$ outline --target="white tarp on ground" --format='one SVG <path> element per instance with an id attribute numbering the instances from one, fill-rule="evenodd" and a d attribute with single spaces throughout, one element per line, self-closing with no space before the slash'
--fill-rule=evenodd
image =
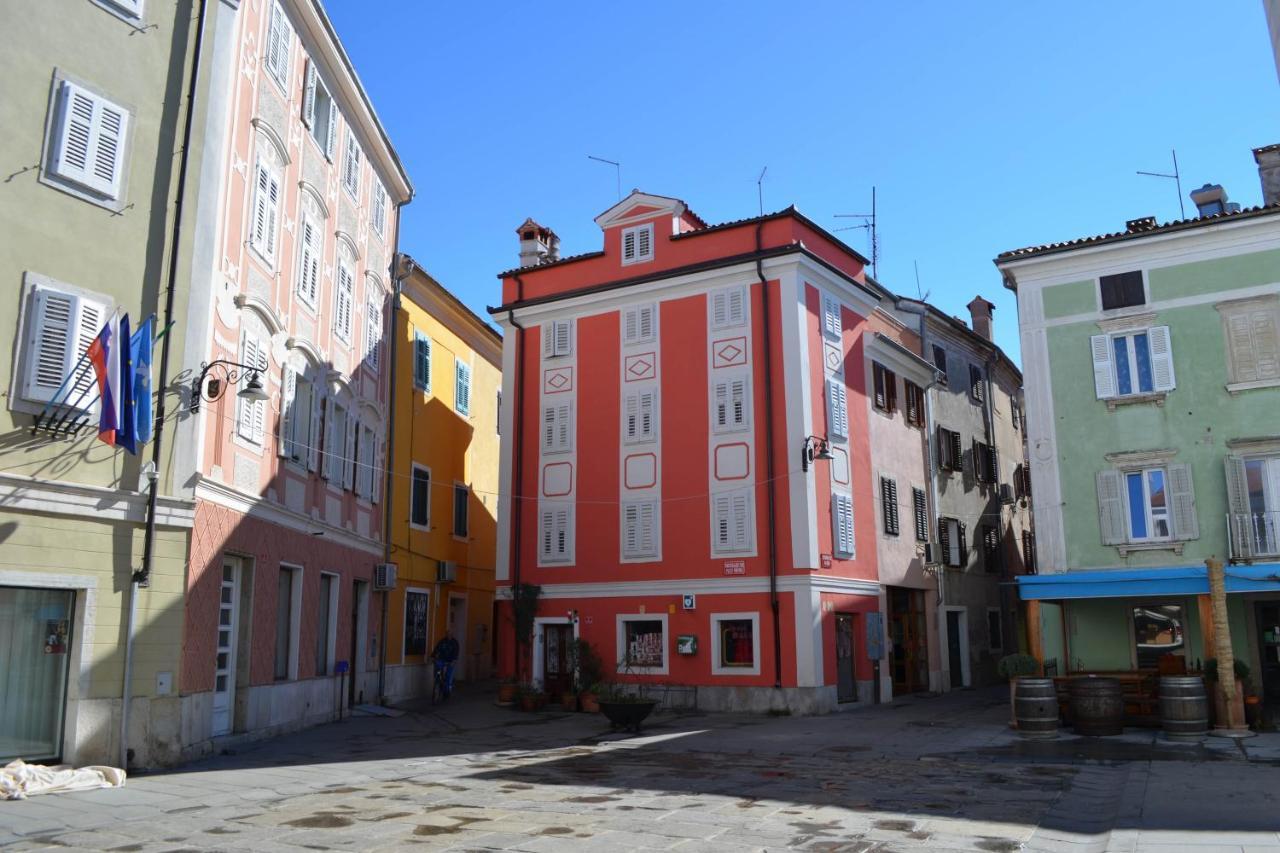
<path id="1" fill-rule="evenodd" d="M 31 795 L 124 786 L 127 773 L 122 769 L 105 766 L 91 766 L 76 768 L 66 765 L 50 766 L 30 764 L 18 759 L 0 768 L 0 799 L 11 800 L 24 799 Z"/>

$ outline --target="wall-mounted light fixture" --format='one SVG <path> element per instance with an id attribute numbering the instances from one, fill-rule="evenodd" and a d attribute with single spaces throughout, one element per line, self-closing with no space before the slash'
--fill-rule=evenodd
<path id="1" fill-rule="evenodd" d="M 198 376 L 192 383 L 189 412 L 194 414 L 199 412 L 202 399 L 212 402 L 222 398 L 229 386 L 239 381 L 241 377 L 247 375 L 247 380 L 243 388 L 237 393 L 237 397 L 252 402 L 263 401 L 269 398 L 260 378 L 263 368 L 243 364 L 224 359 L 220 359 L 209 363 L 204 363 Z M 216 370 L 222 375 L 210 377 L 210 372 Z"/>
<path id="2" fill-rule="evenodd" d="M 816 436 L 807 436 L 804 441 L 802 449 L 802 471 L 808 472 L 811 463 L 816 460 L 829 461 L 833 459 L 828 439 Z"/>

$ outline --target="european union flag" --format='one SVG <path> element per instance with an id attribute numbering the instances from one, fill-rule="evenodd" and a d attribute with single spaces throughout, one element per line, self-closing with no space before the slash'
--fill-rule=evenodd
<path id="1" fill-rule="evenodd" d="M 133 420 L 137 444 L 146 444 L 152 439 L 153 431 L 152 386 L 152 354 L 155 320 L 153 314 L 141 324 L 130 340 L 130 348 L 132 367 L 132 398 Z"/>

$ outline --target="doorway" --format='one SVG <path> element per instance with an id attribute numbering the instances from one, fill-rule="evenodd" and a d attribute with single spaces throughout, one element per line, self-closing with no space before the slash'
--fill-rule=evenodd
<path id="1" fill-rule="evenodd" d="M 890 664 L 894 694 L 901 694 L 928 691 L 928 654 L 924 591 L 898 587 L 888 587 L 887 596 L 891 658 Z"/>
<path id="2" fill-rule="evenodd" d="M 455 667 L 455 679 L 465 679 L 466 671 L 465 661 L 466 653 L 467 600 L 465 594 L 455 593 L 450 592 L 446 620 L 447 627 L 458 644 L 458 657 Z"/>
<path id="3" fill-rule="evenodd" d="M 1255 622 L 1259 646 L 1260 680 L 1264 717 L 1267 728 L 1273 728 L 1280 724 L 1280 601 L 1259 601 L 1255 605 Z"/>
<path id="4" fill-rule="evenodd" d="M 835 618 L 835 655 L 837 674 L 837 699 L 839 703 L 853 702 L 857 701 L 854 649 L 854 615 L 847 613 L 836 613 Z"/>
<path id="5" fill-rule="evenodd" d="M 0 765 L 18 757 L 31 761 L 56 759 L 61 755 L 69 664 L 72 654 L 75 592 L 67 589 L 0 587 L 0 648 L 5 652 L 0 658 Z"/>
<path id="6" fill-rule="evenodd" d="M 949 676 L 948 684 L 951 689 L 955 689 L 968 686 L 971 682 L 969 669 L 968 612 L 964 606 L 949 606 L 944 609 L 945 617 L 945 635 L 947 639 L 947 655 Z"/>
<path id="7" fill-rule="evenodd" d="M 231 730 L 235 694 L 236 644 L 239 627 L 239 587 L 241 572 L 241 562 L 239 558 L 227 555 L 223 559 L 217 628 L 211 734 L 215 736 L 228 734 Z"/>
<path id="8" fill-rule="evenodd" d="M 360 683 L 366 668 L 366 655 L 368 628 L 367 622 L 369 585 L 367 581 L 355 580 L 353 586 L 351 622 L 351 639 L 348 690 L 348 708 L 364 702 L 363 689 Z"/>
<path id="9" fill-rule="evenodd" d="M 573 638 L 572 625 L 565 623 L 543 624 L 542 665 L 544 691 L 553 697 L 573 688 L 573 674 L 571 650 Z"/>

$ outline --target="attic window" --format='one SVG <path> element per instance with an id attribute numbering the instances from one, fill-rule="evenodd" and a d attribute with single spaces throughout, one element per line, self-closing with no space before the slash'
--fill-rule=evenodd
<path id="1" fill-rule="evenodd" d="M 653 224 L 647 224 L 623 230 L 622 235 L 622 264 L 629 264 L 645 262 L 653 259 Z"/>

